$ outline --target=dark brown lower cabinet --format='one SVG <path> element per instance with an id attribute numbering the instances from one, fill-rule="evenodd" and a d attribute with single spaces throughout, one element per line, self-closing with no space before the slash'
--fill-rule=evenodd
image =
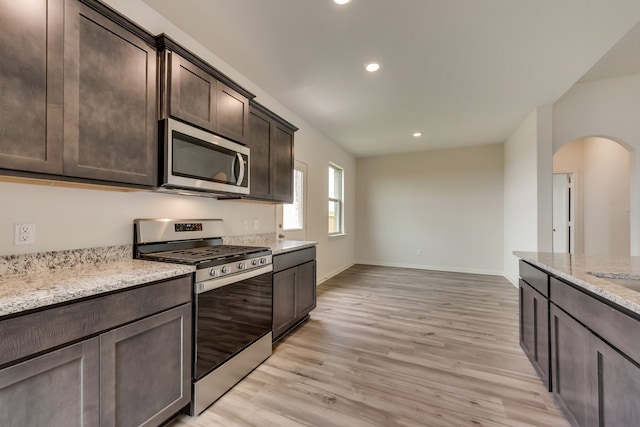
<path id="1" fill-rule="evenodd" d="M 550 388 L 554 398 L 572 425 L 580 427 L 617 427 L 640 426 L 640 316 L 597 296 L 566 280 L 561 280 L 540 268 L 520 262 L 520 340 L 521 346 L 544 381 Z M 546 348 L 550 348 L 550 357 L 545 358 Z"/>
<path id="2" fill-rule="evenodd" d="M 587 328 L 553 304 L 551 304 L 551 332 L 553 387 L 553 394 L 556 400 L 573 425 L 584 427 L 640 426 L 640 407 L 637 402 L 640 395 L 640 365 L 627 357 L 592 333 Z"/>
<path id="3" fill-rule="evenodd" d="M 101 426 L 124 426 L 159 425 L 190 402 L 190 357 L 184 357 L 185 346 L 190 346 L 191 322 L 191 306 L 187 304 L 106 333 L 100 336 L 101 353 L 100 351 Z"/>
<path id="4" fill-rule="evenodd" d="M 99 401 L 100 397 L 99 382 L 99 338 L 93 338 L 46 354 L 0 370 L 0 425 L 4 427 L 47 426 L 99 426 Z"/>
<path id="5" fill-rule="evenodd" d="M 593 426 L 593 411 L 591 407 L 591 377 L 594 373 L 594 369 L 590 365 L 590 332 L 583 326 L 552 303 L 550 307 L 552 369 L 553 376 L 552 385 L 554 397 L 563 411 L 574 425 L 581 426 Z"/>
<path id="6" fill-rule="evenodd" d="M 75 302 L 0 321 L 0 337 L 2 341 L 2 355 L 11 355 L 0 359 L 0 381 L 0 427 L 48 426 L 158 426 L 188 405 L 191 399 L 191 276 L 185 276 L 79 302 Z"/>
<path id="7" fill-rule="evenodd" d="M 538 374 L 549 390 L 550 384 L 549 369 L 550 365 L 549 354 L 549 305 L 548 298 L 538 292 L 521 279 L 519 283 L 520 297 L 520 344 L 523 350 L 532 363 Z"/>
<path id="8" fill-rule="evenodd" d="M 592 390 L 592 403 L 597 421 L 592 425 L 599 426 L 633 426 L 640 425 L 640 406 L 638 400 L 640 396 L 640 366 L 592 334 L 592 360 L 591 365 L 593 369 L 591 373 L 591 379 L 595 381 Z"/>
<path id="9" fill-rule="evenodd" d="M 280 338 L 288 331 L 307 317 L 310 312 L 316 307 L 316 272 L 315 247 L 274 256 L 273 293 L 273 315 L 272 328 L 274 341 Z"/>

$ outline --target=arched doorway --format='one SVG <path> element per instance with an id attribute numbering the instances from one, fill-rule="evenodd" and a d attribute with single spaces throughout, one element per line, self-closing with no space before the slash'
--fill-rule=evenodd
<path id="1" fill-rule="evenodd" d="M 613 255 L 628 256 L 630 252 L 630 211 L 631 207 L 630 194 L 632 171 L 631 163 L 632 155 L 625 146 L 608 138 L 596 137 L 586 137 L 571 142 L 563 146 L 553 155 L 554 187 L 554 251 L 593 255 Z M 560 220 L 566 217 L 566 225 Z"/>

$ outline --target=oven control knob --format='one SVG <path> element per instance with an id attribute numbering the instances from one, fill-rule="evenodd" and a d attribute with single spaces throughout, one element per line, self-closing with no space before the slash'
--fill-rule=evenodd
<path id="1" fill-rule="evenodd" d="M 240 263 L 239 263 L 237 267 L 238 267 L 239 270 L 243 270 L 246 269 L 246 263 L 242 262 Z"/>
<path id="2" fill-rule="evenodd" d="M 253 266 L 257 266 L 259 262 L 259 260 L 258 259 L 254 259 L 251 261 L 251 265 Z"/>
<path id="3" fill-rule="evenodd" d="M 267 261 L 266 258 L 261 258 L 260 260 L 260 264 L 262 265 L 266 264 Z"/>
<path id="4" fill-rule="evenodd" d="M 221 269 L 221 271 L 224 275 L 225 274 L 229 273 L 229 267 L 225 266 L 224 265 Z"/>
<path id="5" fill-rule="evenodd" d="M 218 270 L 213 268 L 209 271 L 209 273 L 211 277 L 215 277 L 218 276 Z"/>

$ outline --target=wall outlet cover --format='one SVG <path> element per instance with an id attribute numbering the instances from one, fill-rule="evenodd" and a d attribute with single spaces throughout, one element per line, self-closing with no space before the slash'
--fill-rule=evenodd
<path id="1" fill-rule="evenodd" d="M 15 225 L 15 230 L 14 245 L 28 245 L 35 244 L 35 224 L 31 223 L 22 223 Z"/>

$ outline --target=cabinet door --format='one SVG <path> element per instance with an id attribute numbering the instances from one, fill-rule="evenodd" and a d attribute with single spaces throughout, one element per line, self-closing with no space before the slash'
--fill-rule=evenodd
<path id="1" fill-rule="evenodd" d="M 296 299 L 296 318 L 299 319 L 305 316 L 316 307 L 316 261 L 311 261 L 297 267 Z"/>
<path id="2" fill-rule="evenodd" d="M 69 176 L 151 186 L 156 185 L 157 154 L 156 69 L 157 56 L 155 49 L 136 36 L 77 0 L 65 0 L 64 81 L 64 174 Z"/>
<path id="3" fill-rule="evenodd" d="M 216 96 L 217 106 L 216 117 L 217 133 L 240 143 L 246 143 L 249 125 L 248 124 L 249 110 L 248 99 L 239 93 L 220 82 L 217 82 L 217 92 Z"/>
<path id="4" fill-rule="evenodd" d="M 169 82 L 169 115 L 213 132 L 216 130 L 216 112 L 217 106 L 216 102 L 217 82 L 212 76 L 172 51 L 168 56 L 169 63 L 168 68 L 170 73 Z"/>
<path id="5" fill-rule="evenodd" d="M 99 340 L 94 338 L 0 370 L 0 426 L 7 427 L 46 427 L 98 426 L 99 410 Z"/>
<path id="6" fill-rule="evenodd" d="M 63 0 L 36 0 L 29 2 L 28 6 L 14 0 L 0 0 L 0 84 L 0 168 L 55 174 L 62 174 L 63 72 L 63 25 L 64 17 Z"/>
<path id="7" fill-rule="evenodd" d="M 570 418 L 574 425 L 583 426 L 592 426 L 594 422 L 594 413 L 591 401 L 591 377 L 593 368 L 591 366 L 591 333 L 583 326 L 553 304 L 550 304 L 552 376 L 552 387 L 554 396 L 565 414 Z"/>
<path id="8" fill-rule="evenodd" d="M 283 334 L 294 323 L 296 316 L 296 312 L 295 308 L 297 269 L 294 267 L 273 274 L 273 336 L 274 340 Z"/>
<path id="9" fill-rule="evenodd" d="M 276 125 L 272 136 L 271 147 L 272 161 L 271 159 L 272 171 L 272 194 L 273 200 L 289 203 L 293 202 L 293 181 L 294 159 L 294 136 L 292 132 L 280 126 Z"/>
<path id="10" fill-rule="evenodd" d="M 270 165 L 271 159 L 271 138 L 273 123 L 270 119 L 258 111 L 251 109 L 249 112 L 249 131 L 247 141 L 247 146 L 251 149 L 250 166 L 250 196 L 256 198 L 267 199 L 271 198 L 271 169 Z"/>
<path id="11" fill-rule="evenodd" d="M 548 299 L 539 293 L 521 279 L 519 283 L 520 289 L 520 344 L 544 383 L 549 389 L 550 383 L 549 370 L 550 366 L 549 355 L 549 331 L 548 327 L 549 311 L 549 306 Z"/>
<path id="12" fill-rule="evenodd" d="M 100 338 L 101 354 L 100 378 L 101 382 L 101 426 L 154 426 L 159 425 L 190 402 L 191 398 L 191 304 L 186 304 L 103 334 Z"/>
<path id="13" fill-rule="evenodd" d="M 592 401 L 592 406 L 598 421 L 593 426 L 609 427 L 618 426 L 632 426 L 640 424 L 640 407 L 637 402 L 640 397 L 640 367 L 636 364 L 596 337 L 592 334 L 592 353 L 593 357 L 591 375 L 594 382 Z"/>

